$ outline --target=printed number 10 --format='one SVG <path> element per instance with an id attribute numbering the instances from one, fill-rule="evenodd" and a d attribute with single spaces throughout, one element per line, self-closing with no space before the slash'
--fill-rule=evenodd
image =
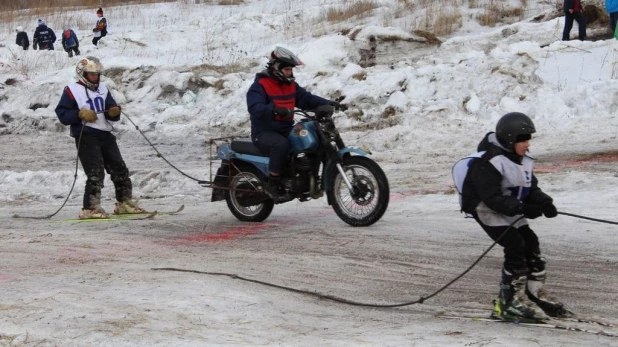
<path id="1" fill-rule="evenodd" d="M 93 110 L 98 113 L 104 112 L 105 110 L 103 97 L 98 96 L 94 98 L 94 100 L 91 99 L 87 100 L 87 102 L 92 110 Z"/>

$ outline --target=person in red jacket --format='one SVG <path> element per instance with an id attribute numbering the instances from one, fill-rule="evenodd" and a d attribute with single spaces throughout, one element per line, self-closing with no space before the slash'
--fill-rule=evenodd
<path id="1" fill-rule="evenodd" d="M 563 8 L 565 15 L 565 21 L 562 39 L 562 41 L 569 41 L 570 37 L 570 32 L 573 26 L 573 22 L 576 21 L 578 25 L 579 39 L 580 41 L 584 41 L 586 37 L 586 24 L 585 19 L 582 13 L 584 12 L 583 6 L 581 0 L 564 0 Z"/>
<path id="2" fill-rule="evenodd" d="M 253 144 L 264 153 L 269 153 L 269 179 L 266 192 L 275 202 L 280 198 L 278 190 L 283 165 L 288 155 L 289 147 L 287 138 L 294 124 L 294 108 L 311 110 L 321 105 L 332 105 L 338 110 L 346 110 L 348 106 L 313 95 L 298 85 L 293 74 L 293 68 L 303 64 L 293 52 L 281 47 L 277 47 L 272 52 L 265 70 L 257 74 L 247 94 L 247 104 L 251 122 L 251 136 Z"/>

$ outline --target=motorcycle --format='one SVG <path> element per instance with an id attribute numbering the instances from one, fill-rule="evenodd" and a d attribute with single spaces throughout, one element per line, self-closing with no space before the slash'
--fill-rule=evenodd
<path id="1" fill-rule="evenodd" d="M 323 105 L 312 111 L 295 110 L 293 114 L 303 116 L 301 120 L 296 122 L 288 136 L 290 147 L 288 159 L 285 165 L 279 189 L 283 192 L 282 199 L 276 202 L 265 193 L 265 186 L 268 181 L 269 174 L 268 170 L 269 156 L 255 147 L 250 139 L 228 139 L 224 142 L 217 144 L 216 157 L 222 161 L 214 180 L 212 201 L 225 200 L 230 211 L 239 221 L 262 222 L 271 214 L 275 204 L 284 203 L 297 199 L 302 202 L 319 199 L 326 193 L 328 203 L 343 221 L 353 226 L 368 226 L 378 221 L 386 211 L 389 201 L 389 184 L 385 174 L 378 164 L 367 156 L 370 151 L 345 145 L 332 119 L 333 106 Z"/>

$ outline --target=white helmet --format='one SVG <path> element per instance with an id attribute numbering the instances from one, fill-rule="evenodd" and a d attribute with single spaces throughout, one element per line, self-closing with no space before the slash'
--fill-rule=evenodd
<path id="1" fill-rule="evenodd" d="M 76 67 L 76 72 L 79 80 L 89 89 L 95 91 L 98 89 L 100 78 L 100 74 L 102 73 L 103 67 L 98 58 L 89 56 L 80 60 Z M 99 77 L 96 82 L 92 82 L 87 79 L 86 74 L 88 73 L 95 73 L 99 75 Z"/>

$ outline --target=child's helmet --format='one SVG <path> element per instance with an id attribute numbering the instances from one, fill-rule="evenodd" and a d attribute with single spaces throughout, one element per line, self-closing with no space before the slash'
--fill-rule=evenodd
<path id="1" fill-rule="evenodd" d="M 280 71 L 286 67 L 295 67 L 303 64 L 301 60 L 293 53 L 289 50 L 282 47 L 277 47 L 272 51 L 267 67 L 272 76 L 276 79 L 282 82 L 287 84 L 291 84 L 295 80 L 294 76 L 287 77 Z"/>
<path id="2" fill-rule="evenodd" d="M 496 136 L 499 142 L 507 149 L 513 148 L 514 144 L 517 142 L 530 139 L 532 134 L 536 132 L 534 124 L 528 116 L 519 112 L 510 112 L 501 117 L 496 126 Z"/>
<path id="3" fill-rule="evenodd" d="M 76 72 L 79 80 L 89 89 L 94 91 L 98 89 L 99 85 L 100 77 L 101 72 L 102 74 L 103 67 L 98 58 L 90 56 L 80 60 L 76 67 Z M 88 73 L 95 73 L 99 75 L 96 82 L 89 81 L 86 75 Z"/>

